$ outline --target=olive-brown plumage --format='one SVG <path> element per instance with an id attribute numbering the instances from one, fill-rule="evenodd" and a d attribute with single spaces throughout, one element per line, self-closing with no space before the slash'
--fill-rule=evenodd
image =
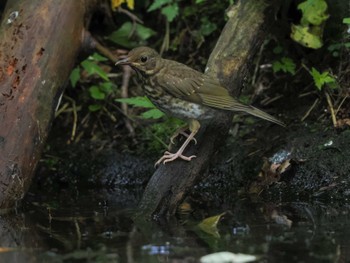
<path id="1" fill-rule="evenodd" d="M 217 110 L 239 111 L 244 112 L 275 123 L 284 127 L 283 123 L 272 116 L 254 107 L 240 103 L 230 95 L 227 89 L 221 86 L 218 80 L 176 61 L 164 59 L 153 49 L 146 47 L 139 47 L 130 51 L 126 58 L 118 61 L 115 65 L 130 65 L 136 72 L 142 81 L 145 94 L 159 109 L 172 116 L 188 121 L 191 134 L 187 135 L 181 131 L 180 133 L 185 135 L 187 139 L 177 153 L 173 153 L 165 152 L 164 156 L 155 164 L 170 162 L 178 158 L 190 161 L 194 156 L 187 157 L 182 154 L 188 144 L 194 137 L 200 127 L 200 122 L 206 120 L 215 118 Z"/>

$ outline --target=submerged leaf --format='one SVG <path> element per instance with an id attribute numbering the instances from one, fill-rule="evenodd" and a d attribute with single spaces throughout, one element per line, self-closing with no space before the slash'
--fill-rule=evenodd
<path id="1" fill-rule="evenodd" d="M 218 232 L 217 225 L 222 216 L 225 215 L 225 212 L 218 215 L 207 218 L 201 221 L 198 225 L 199 228 L 203 231 L 218 238 L 220 237 L 219 233 Z"/>

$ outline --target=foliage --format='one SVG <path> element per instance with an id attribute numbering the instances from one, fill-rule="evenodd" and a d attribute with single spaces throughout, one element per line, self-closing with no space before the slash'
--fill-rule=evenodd
<path id="1" fill-rule="evenodd" d="M 164 16 L 165 16 L 168 22 L 172 22 L 174 19 L 174 18 L 178 16 L 179 12 L 179 6 L 178 1 L 170 0 L 155 0 L 147 10 L 147 12 L 151 12 L 159 9 Z"/>
<path id="2" fill-rule="evenodd" d="M 125 22 L 119 29 L 111 34 L 108 38 L 110 40 L 114 42 L 114 43 L 127 48 L 131 48 L 142 45 L 145 45 L 147 40 L 151 37 L 157 34 L 156 33 L 156 32 L 149 28 L 137 23 L 133 25 L 131 22 Z"/>
<path id="3" fill-rule="evenodd" d="M 282 71 L 285 73 L 289 73 L 293 75 L 295 75 L 296 64 L 295 64 L 291 58 L 285 57 L 283 57 L 279 60 L 277 60 L 273 62 L 272 67 L 274 72 L 276 73 L 280 71 Z"/>
<path id="4" fill-rule="evenodd" d="M 116 99 L 116 101 L 129 104 L 137 107 L 141 107 L 150 109 L 140 115 L 142 118 L 147 119 L 158 119 L 164 116 L 164 113 L 157 109 L 147 97 L 134 97 L 130 98 L 124 98 Z"/>
<path id="5" fill-rule="evenodd" d="M 315 49 L 322 47 L 323 43 L 322 39 L 323 33 L 323 24 L 329 17 L 327 12 L 328 8 L 325 0 L 306 0 L 298 5 L 298 9 L 302 11 L 302 17 L 299 25 L 292 25 L 292 29 L 291 38 L 295 41 L 304 46 Z"/>
<path id="6" fill-rule="evenodd" d="M 350 39 L 348 35 L 345 37 L 346 41 L 336 42 L 328 46 L 328 51 L 330 51 L 334 57 L 339 57 L 340 53 L 344 50 L 350 50 Z M 343 18 L 342 23 L 348 26 L 348 28 L 346 32 L 349 33 L 350 31 L 350 19 L 348 16 L 347 18 Z"/>
<path id="7" fill-rule="evenodd" d="M 122 12 L 118 12 L 117 26 L 109 33 L 107 39 L 118 47 L 129 49 L 142 45 L 149 45 L 159 50 L 162 42 L 162 38 L 169 38 L 169 50 L 166 57 L 187 63 L 190 67 L 203 68 L 225 22 L 224 11 L 233 0 L 218 1 L 198 0 L 187 1 L 179 0 L 154 0 L 150 1 L 110 0 L 112 10 L 123 10 L 123 3 L 129 9 L 132 16 L 121 16 Z M 294 5 L 284 2 L 295 11 L 300 11 L 300 17 L 296 18 L 286 17 L 283 30 L 289 35 L 290 21 L 294 23 L 291 27 L 291 38 L 278 35 L 270 37 L 266 48 L 262 48 L 262 57 L 257 66 L 256 86 L 261 85 L 262 79 L 266 79 L 269 83 L 286 78 L 292 82 L 301 80 L 306 88 L 311 81 L 318 90 L 330 88 L 326 91 L 335 92 L 341 88 L 341 72 L 334 66 L 337 62 L 333 58 L 345 58 L 350 48 L 349 33 L 350 17 L 341 18 L 344 34 L 338 38 L 330 38 L 327 34 L 327 27 L 332 20 L 333 15 L 329 9 L 325 0 L 300 0 L 296 10 Z M 134 82 L 130 81 L 130 88 L 131 98 L 117 98 L 120 91 L 114 83 L 120 83 L 121 71 L 108 64 L 107 59 L 95 53 L 80 63 L 71 73 L 70 80 L 74 93 L 79 95 L 84 100 L 77 103 L 78 109 L 85 108 L 79 105 L 88 105 L 88 112 L 94 116 L 104 116 L 110 114 L 119 115 L 120 103 L 131 105 L 128 117 L 134 121 L 133 126 L 142 130 L 143 147 L 147 147 L 158 150 L 165 146 L 164 140 L 183 122 L 164 116 L 151 102 L 135 89 Z M 251 96 L 242 97 L 248 105 L 253 100 Z M 304 78 L 305 68 L 309 78 Z M 320 48 L 325 44 L 327 48 Z M 264 63 L 269 66 L 263 68 Z"/>
<path id="8" fill-rule="evenodd" d="M 86 59 L 81 62 L 76 68 L 74 68 L 70 75 L 70 80 L 72 87 L 76 87 L 77 83 L 81 80 L 82 69 L 90 76 L 95 76 L 102 79 L 95 84 L 90 86 L 88 89 L 90 97 L 94 100 L 103 102 L 106 98 L 108 96 L 113 92 L 115 86 L 110 80 L 107 74 L 103 68 L 98 63 L 107 61 L 106 58 L 96 53 L 93 54 Z M 92 112 L 102 109 L 102 103 L 93 103 L 88 106 L 89 110 Z"/>
<path id="9" fill-rule="evenodd" d="M 321 90 L 324 85 L 327 84 L 334 84 L 336 83 L 336 79 L 327 71 L 325 71 L 321 73 L 313 67 L 312 68 L 310 73 L 313 78 L 315 85 L 318 89 L 319 90 Z M 332 86 L 330 87 L 335 87 L 333 86 Z"/>

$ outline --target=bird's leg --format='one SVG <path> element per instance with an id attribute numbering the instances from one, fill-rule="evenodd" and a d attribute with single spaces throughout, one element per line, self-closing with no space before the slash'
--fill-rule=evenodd
<path id="1" fill-rule="evenodd" d="M 165 163 L 173 161 L 177 159 L 178 158 L 180 158 L 184 160 L 189 161 L 193 158 L 197 157 L 194 155 L 188 157 L 183 155 L 183 152 L 187 146 L 194 138 L 194 137 L 197 133 L 200 127 L 200 123 L 196 120 L 190 120 L 189 128 L 191 132 L 188 136 L 186 140 L 176 153 L 171 153 L 167 151 L 164 154 L 156 163 L 155 166 L 159 165 L 161 163 L 165 164 Z"/>
<path id="2" fill-rule="evenodd" d="M 188 135 L 190 134 L 186 133 L 186 130 L 188 129 L 188 125 L 181 127 L 178 129 L 176 131 L 171 137 L 170 140 L 171 143 L 169 146 L 170 149 L 170 146 L 172 144 L 175 144 L 174 139 L 178 137 L 180 134 L 187 138 L 190 136 Z M 195 143 L 196 145 L 197 143 L 197 141 L 194 137 L 193 139 Z"/>

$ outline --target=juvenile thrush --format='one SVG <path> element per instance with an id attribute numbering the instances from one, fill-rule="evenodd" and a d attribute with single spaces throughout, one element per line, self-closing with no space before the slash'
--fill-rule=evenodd
<path id="1" fill-rule="evenodd" d="M 139 47 L 130 51 L 126 58 L 117 61 L 116 65 L 129 65 L 135 70 L 138 76 L 142 81 L 145 94 L 157 108 L 169 115 L 188 121 L 190 133 L 189 135 L 182 130 L 176 133 L 171 139 L 171 142 L 179 134 L 185 135 L 187 139 L 176 153 L 165 152 L 163 156 L 156 163 L 156 165 L 173 161 L 178 158 L 188 161 L 197 156 L 187 156 L 183 155 L 184 150 L 197 133 L 200 127 L 200 122 L 215 118 L 219 110 L 244 112 L 280 125 L 285 126 L 283 123 L 272 116 L 254 107 L 242 104 L 232 97 L 226 88 L 222 87 L 217 79 L 195 70 L 181 63 L 171 60 L 163 59 L 155 50 L 148 47 Z"/>

